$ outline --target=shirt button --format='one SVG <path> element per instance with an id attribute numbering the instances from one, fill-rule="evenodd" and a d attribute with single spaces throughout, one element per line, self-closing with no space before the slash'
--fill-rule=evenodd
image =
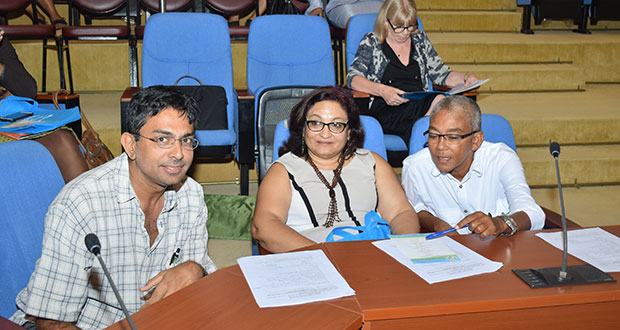
<path id="1" fill-rule="evenodd" d="M 464 187 L 461 185 L 459 185 L 459 188 L 462 189 Z"/>
<path id="2" fill-rule="evenodd" d="M 468 210 L 465 210 L 462 212 L 467 213 L 468 213 Z"/>

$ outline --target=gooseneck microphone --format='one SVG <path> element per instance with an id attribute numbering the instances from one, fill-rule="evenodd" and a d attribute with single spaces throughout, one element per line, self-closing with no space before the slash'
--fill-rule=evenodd
<path id="1" fill-rule="evenodd" d="M 120 295 L 113 280 L 100 254 L 101 246 L 100 242 L 96 234 L 92 233 L 88 233 L 85 238 L 85 243 L 87 248 L 89 252 L 93 253 L 98 259 L 101 266 L 109 282 L 125 316 L 132 330 L 136 330 L 136 328 L 125 305 L 123 300 Z"/>
<path id="2" fill-rule="evenodd" d="M 564 281 L 568 278 L 567 267 L 567 254 L 568 246 L 567 248 L 568 241 L 566 220 L 562 187 L 559 168 L 559 163 L 558 159 L 560 152 L 560 145 L 556 142 L 552 142 L 549 147 L 550 149 L 550 154 L 554 157 L 555 163 L 556 173 L 558 185 L 561 210 L 562 233 L 563 241 L 563 260 L 560 272 L 559 271 L 558 280 L 560 282 Z"/>
<path id="3" fill-rule="evenodd" d="M 592 284 L 606 282 L 615 282 L 615 279 L 593 266 L 588 264 L 567 267 L 568 242 L 567 231 L 567 227 L 561 181 L 560 175 L 558 158 L 560 153 L 560 145 L 556 142 L 552 142 L 549 147 L 550 154 L 554 157 L 561 209 L 562 234 L 563 242 L 563 259 L 561 267 L 536 268 L 524 269 L 513 269 L 513 272 L 518 276 L 532 288 L 552 287 L 574 285 Z"/>

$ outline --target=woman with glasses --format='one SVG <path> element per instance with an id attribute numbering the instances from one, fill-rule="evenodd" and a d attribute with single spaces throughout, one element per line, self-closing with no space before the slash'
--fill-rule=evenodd
<path id="1" fill-rule="evenodd" d="M 407 199 L 391 167 L 381 156 L 362 148 L 364 135 L 358 110 L 348 92 L 342 88 L 322 87 L 309 94 L 293 108 L 289 121 L 290 138 L 279 151 L 281 157 L 270 167 L 259 188 L 252 226 L 252 234 L 262 247 L 272 252 L 283 252 L 324 241 L 334 227 L 363 225 L 365 214 L 374 209 L 389 222 L 393 235 L 419 232 L 419 221 Z"/>
<path id="2" fill-rule="evenodd" d="M 408 145 L 412 127 L 416 120 L 428 113 L 432 107 L 443 95 L 430 95 L 418 101 L 411 101 L 401 96 L 406 92 L 429 91 L 432 83 L 453 87 L 463 83 L 467 85 L 479 80 L 473 73 L 452 71 L 440 58 L 424 32 L 418 29 L 416 4 L 413 0 L 386 0 L 379 11 L 374 27 L 374 31 L 367 34 L 362 38 L 355 58 L 348 70 L 347 77 L 347 86 L 355 90 L 371 94 L 371 100 L 368 114 L 376 118 L 381 124 L 385 133 L 399 135 Z"/>

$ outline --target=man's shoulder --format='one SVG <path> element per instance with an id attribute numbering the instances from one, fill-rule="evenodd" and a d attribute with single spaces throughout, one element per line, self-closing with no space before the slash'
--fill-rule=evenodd
<path id="1" fill-rule="evenodd" d="M 430 152 L 428 148 L 424 148 L 419 151 L 407 157 L 403 162 L 403 167 L 415 169 L 428 168 L 433 166 L 430 165 L 433 165 Z"/>
<path id="2" fill-rule="evenodd" d="M 75 197 L 84 196 L 84 192 L 90 192 L 115 189 L 116 185 L 116 177 L 120 174 L 119 169 L 120 163 L 122 160 L 120 156 L 108 162 L 86 172 L 77 177 L 65 185 L 65 187 L 61 190 L 61 194 L 75 196 Z"/>
<path id="3" fill-rule="evenodd" d="M 480 157 L 484 158 L 485 162 L 488 161 L 500 162 L 504 160 L 509 159 L 513 157 L 518 157 L 515 151 L 502 142 L 495 143 L 493 142 L 483 141 L 481 146 L 476 153 L 476 157 Z"/>

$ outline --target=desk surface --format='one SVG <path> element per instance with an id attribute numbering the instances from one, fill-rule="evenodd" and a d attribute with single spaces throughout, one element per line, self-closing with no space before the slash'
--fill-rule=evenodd
<path id="1" fill-rule="evenodd" d="M 620 323 L 620 283 L 611 283 L 553 288 L 532 289 L 511 272 L 513 268 L 556 267 L 561 264 L 562 252 L 536 237 L 534 232 L 520 232 L 512 237 L 501 237 L 484 241 L 474 236 L 453 236 L 453 238 L 489 259 L 503 262 L 504 266 L 496 272 L 430 285 L 406 268 L 367 241 L 319 244 L 310 248 L 323 249 L 356 293 L 353 297 L 296 306 L 259 309 L 238 266 L 232 266 L 218 271 L 156 304 L 135 314 L 133 318 L 138 328 L 158 329 L 187 327 L 196 329 L 241 328 L 250 327 L 256 329 L 356 329 L 363 325 L 363 329 L 396 329 L 414 326 L 440 328 L 479 329 L 483 323 L 494 328 L 501 325 L 503 329 L 557 327 L 563 324 L 571 328 L 590 329 L 595 323 L 597 329 L 616 329 Z M 620 237 L 620 226 L 602 227 Z M 569 256 L 568 265 L 584 264 L 579 259 Z M 110 329 L 128 329 L 127 323 L 123 320 L 124 327 L 117 324 Z M 620 273 L 610 273 L 615 278 L 620 280 Z"/>

